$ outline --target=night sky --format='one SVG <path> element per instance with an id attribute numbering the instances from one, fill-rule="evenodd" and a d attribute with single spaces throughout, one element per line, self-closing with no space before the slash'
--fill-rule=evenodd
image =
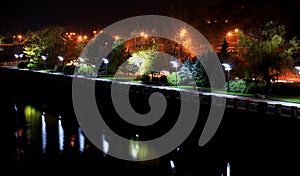
<path id="1" fill-rule="evenodd" d="M 100 0 L 94 1 L 89 0 L 81 1 L 55 0 L 45 0 L 41 1 L 31 0 L 22 1 L 12 0 L 1 3 L 0 28 L 0 35 L 6 34 L 23 33 L 28 31 L 37 29 L 44 26 L 53 25 L 65 25 L 74 26 L 77 30 L 88 31 L 104 28 L 113 23 L 126 18 L 138 15 L 154 14 L 159 15 L 169 15 L 171 5 L 175 5 L 181 12 L 183 8 L 190 13 L 194 21 L 205 21 L 206 18 L 214 17 L 227 16 L 234 18 L 239 18 L 239 10 L 247 11 L 247 14 L 251 16 L 253 14 L 257 19 L 270 18 L 277 18 L 288 24 L 294 34 L 300 35 L 300 17 L 300 0 L 286 0 L 279 2 L 268 0 L 180 0 L 133 0 L 115 1 L 111 0 L 105 1 Z M 238 20 L 243 21 L 243 19 Z"/>

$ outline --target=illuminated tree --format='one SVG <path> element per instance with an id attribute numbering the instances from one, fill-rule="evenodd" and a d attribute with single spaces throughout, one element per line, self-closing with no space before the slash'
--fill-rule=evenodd
<path id="1" fill-rule="evenodd" d="M 292 56 L 299 47 L 299 43 L 296 37 L 289 40 L 285 38 L 286 31 L 284 25 L 278 25 L 272 21 L 269 21 L 264 27 L 257 35 L 246 35 L 240 30 L 239 37 L 240 40 L 238 44 L 238 48 L 241 56 L 245 62 L 244 66 L 246 69 L 245 75 L 249 78 L 253 78 L 257 79 L 260 78 L 264 80 L 268 91 L 267 93 L 271 93 L 271 80 L 280 74 L 283 74 L 283 71 L 287 68 L 292 68 L 294 60 L 293 60 Z"/>
<path id="2" fill-rule="evenodd" d="M 47 55 L 47 63 L 54 64 L 59 62 L 57 58 L 57 56 L 62 54 L 62 50 L 64 47 L 64 42 L 61 38 L 61 35 L 66 32 L 65 31 L 63 27 L 53 26 L 49 27 L 45 27 L 40 30 L 32 32 L 31 31 L 28 35 L 29 37 L 25 43 L 24 52 L 30 59 L 31 61 L 40 62 L 41 62 L 41 55 Z"/>

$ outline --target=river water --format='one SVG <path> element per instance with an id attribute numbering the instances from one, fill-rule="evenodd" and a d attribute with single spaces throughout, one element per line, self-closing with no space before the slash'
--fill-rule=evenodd
<path id="1" fill-rule="evenodd" d="M 247 112 L 240 110 L 226 109 L 223 119 L 214 137 L 204 146 L 198 146 L 198 141 L 210 107 L 206 105 L 201 105 L 199 118 L 196 125 L 191 134 L 182 144 L 166 155 L 153 160 L 137 162 L 122 160 L 111 156 L 99 149 L 91 143 L 80 127 L 75 115 L 70 94 L 70 86 L 49 81 L 40 81 L 32 77 L 25 79 L 19 75 L 10 77 L 2 73 L 1 84 L 4 87 L 0 101 L 1 127 L 3 136 L 1 154 L 3 162 L 2 168 L 14 173 L 41 173 L 41 169 L 44 173 L 64 173 L 75 174 L 79 172 L 98 175 L 143 175 L 202 175 L 213 176 L 230 175 L 234 176 L 241 175 L 277 175 L 281 173 L 285 175 L 299 175 L 300 155 L 300 123 L 299 119 L 269 115 L 252 112 Z M 180 107 L 176 99 L 170 98 L 165 118 L 159 125 L 146 128 L 128 126 L 120 120 L 107 121 L 115 132 L 129 139 L 146 139 L 162 135 L 176 122 L 176 115 Z M 130 152 L 134 158 L 149 152 L 147 146 L 140 145 L 138 150 L 133 148 Z M 109 118 L 116 115 L 109 102 L 99 106 L 104 107 L 102 111 Z M 140 102 L 145 99 L 133 94 L 132 106 L 138 107 L 146 107 L 145 102 Z M 109 145 L 109 136 L 102 136 L 108 151 Z M 98 98 L 107 98 L 108 94 L 103 89 Z M 15 83 L 11 84 L 10 79 L 14 79 Z"/>

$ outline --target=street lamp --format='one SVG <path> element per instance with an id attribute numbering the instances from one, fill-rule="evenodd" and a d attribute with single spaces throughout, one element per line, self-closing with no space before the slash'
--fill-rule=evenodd
<path id="1" fill-rule="evenodd" d="M 63 65 L 64 58 L 62 56 L 58 56 L 58 58 L 61 62 L 62 67 L 62 71 L 64 71 L 64 63 Z"/>
<path id="2" fill-rule="evenodd" d="M 300 76 L 300 66 L 295 66 L 295 67 L 297 70 Z"/>
<path id="3" fill-rule="evenodd" d="M 179 65 L 180 64 L 176 61 L 170 61 L 170 62 L 175 69 L 176 67 L 176 76 L 175 74 L 176 78 L 175 76 L 176 87 L 177 85 L 177 69 Z"/>
<path id="4" fill-rule="evenodd" d="M 22 59 L 23 55 L 24 54 L 14 54 L 15 58 L 19 61 L 18 62 Z"/>
<path id="5" fill-rule="evenodd" d="M 109 60 L 106 58 L 104 58 L 102 59 L 105 64 L 106 74 L 107 76 L 108 72 L 108 66 Z"/>
<path id="6" fill-rule="evenodd" d="M 227 90 L 229 93 L 230 89 L 230 70 L 232 69 L 230 65 L 228 63 L 224 63 L 222 64 L 224 67 L 225 71 L 228 71 L 227 82 L 228 80 L 227 86 Z"/>
<path id="7" fill-rule="evenodd" d="M 77 60 L 78 64 L 85 62 L 83 61 L 85 60 L 81 57 L 78 57 L 78 62 Z"/>
<path id="8" fill-rule="evenodd" d="M 46 56 L 42 55 L 41 57 L 43 61 L 44 69 L 45 67 L 45 62 L 47 58 Z"/>

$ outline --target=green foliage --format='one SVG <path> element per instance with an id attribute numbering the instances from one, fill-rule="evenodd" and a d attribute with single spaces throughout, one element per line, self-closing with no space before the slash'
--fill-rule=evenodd
<path id="1" fill-rule="evenodd" d="M 42 68 L 42 64 L 41 64 L 38 62 L 30 62 L 27 64 L 27 68 L 32 69 L 41 69 Z"/>
<path id="2" fill-rule="evenodd" d="M 25 43 L 24 52 L 29 58 L 36 62 L 41 62 L 41 55 L 48 55 L 47 60 L 47 62 L 52 63 L 51 59 L 55 61 L 54 64 L 59 62 L 57 58 L 57 56 L 62 54 L 64 51 L 63 52 L 64 46 L 64 42 L 61 37 L 65 32 L 65 30 L 63 27 L 55 26 L 51 26 L 49 27 L 45 27 L 39 30 L 30 33 L 30 34 L 27 35 L 30 36 Z"/>
<path id="3" fill-rule="evenodd" d="M 240 30 L 239 37 L 240 40 L 238 46 L 240 49 L 240 54 L 244 59 L 245 63 L 242 63 L 246 69 L 247 75 L 249 75 L 249 78 L 262 78 L 266 83 L 267 90 L 271 87 L 271 79 L 280 74 L 287 68 L 293 67 L 294 60 L 292 58 L 293 53 L 299 48 L 299 43 L 296 38 L 287 41 L 285 36 L 286 32 L 283 25 L 278 25 L 272 21 L 268 22 L 257 36 L 247 36 Z"/>
<path id="4" fill-rule="evenodd" d="M 241 93 L 252 94 L 264 94 L 266 93 L 266 89 L 264 81 L 256 80 L 238 79 L 240 80 L 231 80 L 229 84 L 230 86 L 230 91 L 233 92 Z"/>
<path id="5" fill-rule="evenodd" d="M 75 69 L 75 66 L 73 65 L 65 65 L 63 71 L 64 69 L 64 73 L 69 74 L 73 74 Z"/>
<path id="6" fill-rule="evenodd" d="M 84 64 L 82 65 L 78 68 L 78 73 L 79 75 L 90 76 L 94 76 L 96 75 L 96 71 L 95 67 Z"/>
<path id="7" fill-rule="evenodd" d="M 25 62 L 22 61 L 18 63 L 17 67 L 20 68 L 27 68 L 27 64 L 29 63 Z"/>
<path id="8" fill-rule="evenodd" d="M 221 49 L 219 53 L 219 57 L 222 63 L 225 62 L 226 62 L 230 59 L 230 55 L 228 51 L 228 43 L 226 39 L 226 37 L 224 37 L 224 40 L 222 44 Z"/>
<path id="9" fill-rule="evenodd" d="M 108 57 L 110 58 L 109 69 L 112 73 L 116 73 L 120 66 L 130 57 L 130 53 L 128 52 L 124 42 L 123 40 L 119 39 L 114 42 L 112 48 L 113 46 L 113 49 L 111 53 L 110 53 Z"/>
<path id="10" fill-rule="evenodd" d="M 210 54 L 213 54 L 209 51 L 208 51 L 204 54 L 199 56 L 193 60 L 192 60 L 189 58 L 185 61 L 179 72 L 179 75 L 181 79 L 183 85 L 195 84 L 199 87 L 209 87 L 210 85 L 209 81 L 208 76 L 200 60 L 205 61 L 205 59 L 206 59 L 210 58 Z"/>
<path id="11" fill-rule="evenodd" d="M 180 84 L 181 83 L 181 79 L 179 75 L 177 74 L 179 73 L 173 72 L 167 77 L 168 84 L 171 86 L 176 86 Z M 176 81 L 177 79 L 177 83 Z"/>
<path id="12" fill-rule="evenodd" d="M 132 54 L 132 58 L 131 56 L 128 60 L 129 64 L 133 64 L 137 66 L 140 74 L 144 74 L 152 70 L 153 63 L 154 57 L 155 59 L 158 53 L 158 52 L 148 49 L 150 50 L 140 50 Z"/>
<path id="13" fill-rule="evenodd" d="M 144 83 L 148 83 L 150 80 L 150 76 L 146 74 L 143 74 L 140 79 L 142 79 L 140 80 Z"/>

